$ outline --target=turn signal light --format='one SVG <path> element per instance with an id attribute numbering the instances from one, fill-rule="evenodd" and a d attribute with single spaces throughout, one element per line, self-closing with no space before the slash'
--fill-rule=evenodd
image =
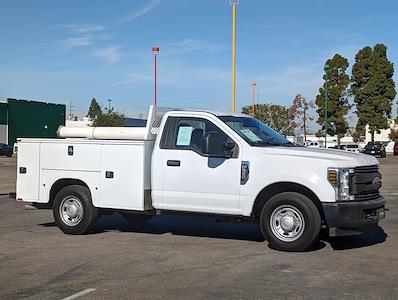
<path id="1" fill-rule="evenodd" d="M 333 185 L 336 185 L 337 181 L 337 171 L 332 169 L 333 170 L 328 170 L 328 178 L 329 182 Z"/>

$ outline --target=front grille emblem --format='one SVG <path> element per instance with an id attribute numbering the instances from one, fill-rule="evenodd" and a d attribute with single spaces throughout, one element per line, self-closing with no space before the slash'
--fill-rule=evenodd
<path id="1" fill-rule="evenodd" d="M 380 188 L 381 186 L 381 181 L 380 176 L 379 178 L 378 176 L 374 178 L 372 182 L 372 185 L 376 188 Z"/>

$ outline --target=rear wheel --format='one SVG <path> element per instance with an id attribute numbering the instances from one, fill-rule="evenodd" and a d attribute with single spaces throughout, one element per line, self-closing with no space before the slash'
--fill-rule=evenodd
<path id="1" fill-rule="evenodd" d="M 92 204 L 90 190 L 86 187 L 78 185 L 71 185 L 60 190 L 55 197 L 53 205 L 53 213 L 56 224 L 64 233 L 71 234 L 84 234 L 89 232 L 94 226 L 98 216 L 98 208 L 95 208 Z"/>
<path id="2" fill-rule="evenodd" d="M 271 248 L 284 251 L 304 251 L 311 247 L 318 239 L 321 227 L 321 218 L 318 210 L 314 203 L 307 197 L 301 194 L 294 192 L 284 192 L 274 196 L 266 202 L 262 209 L 260 217 L 260 225 L 262 233 L 267 240 Z"/>

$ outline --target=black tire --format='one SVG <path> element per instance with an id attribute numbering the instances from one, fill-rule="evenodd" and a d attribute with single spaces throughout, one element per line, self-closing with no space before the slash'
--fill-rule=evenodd
<path id="1" fill-rule="evenodd" d="M 7 154 L 7 157 L 12 157 L 12 154 Z"/>
<path id="2" fill-rule="evenodd" d="M 154 217 L 153 215 L 137 214 L 131 213 L 127 213 L 121 212 L 123 213 L 120 213 L 126 221 L 132 224 L 137 223 L 143 223 L 148 221 Z"/>
<path id="3" fill-rule="evenodd" d="M 69 234 L 79 235 L 88 233 L 94 226 L 96 222 L 98 216 L 99 210 L 92 205 L 90 190 L 86 187 L 78 185 L 70 185 L 60 190 L 55 197 L 53 205 L 53 211 L 54 219 L 57 225 L 64 233 Z M 68 202 L 75 203 L 81 207 L 82 212 L 79 216 L 79 221 L 71 224 L 67 224 L 68 218 L 64 216 L 67 211 L 65 208 L 65 203 Z M 62 214 L 61 210 L 65 212 Z M 73 219 L 70 217 L 69 221 Z"/>
<path id="4" fill-rule="evenodd" d="M 321 228 L 321 219 L 320 214 L 315 204 L 307 197 L 299 193 L 293 192 L 284 192 L 274 196 L 266 202 L 262 209 L 260 216 L 260 225 L 262 233 L 268 242 L 271 248 L 284 251 L 304 251 L 309 249 L 318 239 Z M 285 232 L 282 227 L 282 222 L 277 227 L 278 221 L 277 215 L 287 216 L 294 216 L 294 220 L 303 219 L 304 226 L 296 225 L 296 221 L 294 221 L 294 230 L 290 230 L 291 234 L 296 236 L 292 238 L 288 236 L 290 233 Z M 271 223 L 277 224 L 272 227 Z M 285 213 L 287 209 L 290 213 Z"/>

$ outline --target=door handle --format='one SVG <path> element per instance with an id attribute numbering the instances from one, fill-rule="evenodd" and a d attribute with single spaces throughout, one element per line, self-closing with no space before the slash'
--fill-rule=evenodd
<path id="1" fill-rule="evenodd" d="M 179 167 L 180 165 L 180 160 L 167 160 L 167 166 L 172 166 Z"/>

